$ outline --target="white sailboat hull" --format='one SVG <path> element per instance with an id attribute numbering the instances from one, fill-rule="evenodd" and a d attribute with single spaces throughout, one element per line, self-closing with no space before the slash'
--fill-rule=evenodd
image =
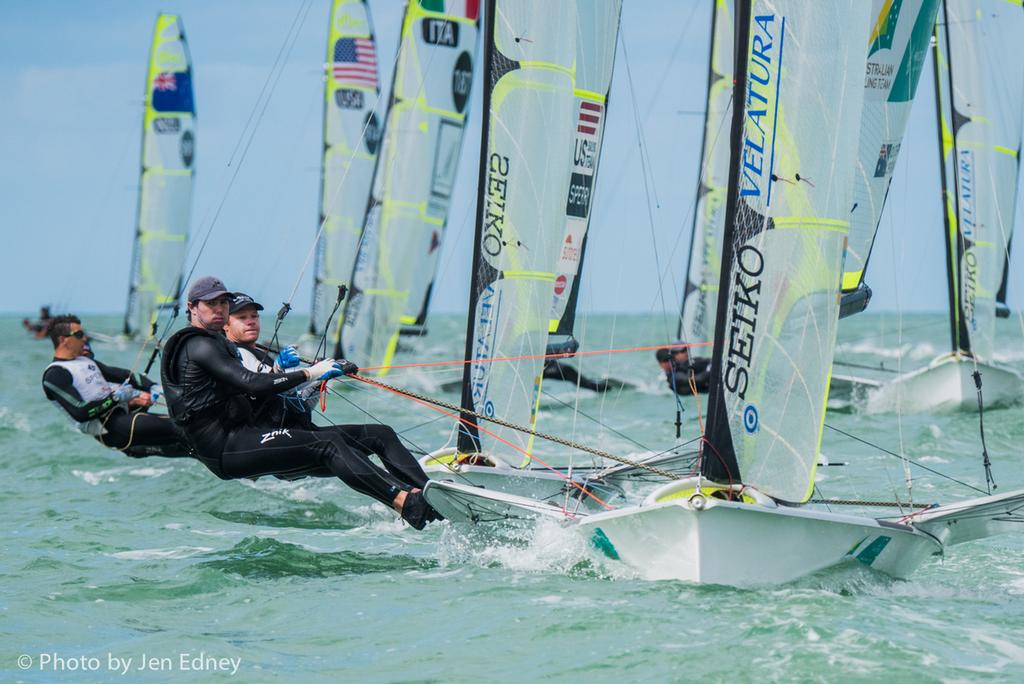
<path id="1" fill-rule="evenodd" d="M 866 405 L 867 412 L 874 413 L 893 411 L 914 412 L 968 410 L 977 408 L 977 394 L 972 375 L 975 369 L 975 363 L 971 358 L 955 354 L 946 354 L 935 359 L 926 367 L 900 376 L 870 393 Z M 1002 406 L 1017 403 L 1024 399 L 1024 378 L 1012 369 L 996 364 L 978 361 L 977 366 L 982 378 L 982 391 L 985 407 Z"/>
<path id="2" fill-rule="evenodd" d="M 647 580 L 680 580 L 705 584 L 748 586 L 782 584 L 843 563 L 860 563 L 878 571 L 901 578 L 910 574 L 929 556 L 942 552 L 942 544 L 911 526 L 800 508 L 786 508 L 701 497 L 703 508 L 695 507 L 689 499 L 681 498 L 587 516 L 578 523 L 581 530 L 590 533 L 595 544 L 612 558 L 622 560 Z M 686 484 L 674 483 L 655 492 L 647 501 L 653 501 Z"/>
<path id="3" fill-rule="evenodd" d="M 427 475 L 433 480 L 443 481 L 448 480 L 465 485 L 540 501 L 562 504 L 571 501 L 570 507 L 586 510 L 595 510 L 602 507 L 598 499 L 605 501 L 622 496 L 622 490 L 613 484 L 590 480 L 585 469 L 552 471 L 546 468 L 515 469 L 495 459 L 492 465 L 477 465 L 453 462 L 457 450 L 452 447 L 436 451 L 420 459 L 420 463 Z M 593 496 L 583 493 L 580 487 L 586 488 Z"/>

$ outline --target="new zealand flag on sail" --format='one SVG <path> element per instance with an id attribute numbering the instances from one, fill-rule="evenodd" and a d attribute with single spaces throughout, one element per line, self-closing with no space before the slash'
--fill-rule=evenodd
<path id="1" fill-rule="evenodd" d="M 194 104 L 190 70 L 182 72 L 165 72 L 156 74 L 153 80 L 152 105 L 156 111 L 165 112 L 194 112 Z"/>

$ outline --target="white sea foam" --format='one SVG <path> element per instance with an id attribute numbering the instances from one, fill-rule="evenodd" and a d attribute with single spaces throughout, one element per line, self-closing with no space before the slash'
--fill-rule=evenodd
<path id="1" fill-rule="evenodd" d="M 142 549 L 118 552 L 107 554 L 112 557 L 121 559 L 132 560 L 175 559 L 181 559 L 212 551 L 213 547 L 203 547 L 181 546 L 183 547 L 164 548 Z"/>

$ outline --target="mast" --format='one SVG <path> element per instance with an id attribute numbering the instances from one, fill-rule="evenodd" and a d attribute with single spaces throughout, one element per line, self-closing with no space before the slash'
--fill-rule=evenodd
<path id="1" fill-rule="evenodd" d="M 947 158 L 951 153 L 955 161 L 955 113 L 951 97 L 948 98 L 950 121 L 946 121 L 942 88 L 952 89 L 952 68 L 948 37 L 948 17 L 946 3 L 942 2 L 941 18 L 936 25 L 936 40 L 933 51 L 933 63 L 935 78 L 935 90 L 941 194 L 943 202 L 943 223 L 946 260 L 951 343 L 953 351 L 969 352 L 969 341 L 960 321 L 960 307 L 958 293 L 958 265 L 962 256 L 958 236 L 957 218 L 959 214 L 959 200 L 956 192 L 950 189 L 948 173 L 952 173 L 955 182 L 956 175 L 955 162 L 947 166 Z M 941 66 L 944 62 L 946 71 L 944 80 Z M 945 45 L 945 55 L 943 55 L 940 45 Z"/>
<path id="2" fill-rule="evenodd" d="M 734 77 L 732 117 L 730 131 L 730 160 L 719 286 L 719 296 L 716 310 L 712 368 L 722 369 L 731 274 L 730 266 L 735 256 L 736 226 L 739 197 L 738 189 L 745 124 L 746 108 L 737 104 L 744 102 L 747 88 L 752 0 L 737 0 L 734 34 Z M 724 383 L 720 381 L 721 374 L 716 372 L 709 385 L 708 396 L 708 415 L 705 434 L 701 444 L 701 475 L 717 482 L 741 482 L 741 475 L 733 446 L 726 407 Z"/>
<path id="3" fill-rule="evenodd" d="M 472 363 L 467 363 L 474 358 L 476 312 L 479 306 L 481 273 L 477 265 L 482 264 L 482 244 L 484 233 L 484 219 L 488 201 L 487 184 L 487 163 L 489 152 L 489 117 L 492 91 L 495 80 L 494 23 L 496 0 L 487 0 L 483 14 L 484 32 L 483 44 L 484 56 L 482 83 L 483 96 L 478 185 L 478 196 L 471 268 L 464 359 L 468 362 L 464 365 L 461 404 L 463 409 L 475 411 L 472 383 Z M 478 453 L 480 449 L 479 431 L 475 428 L 475 420 L 464 412 L 461 417 L 471 423 L 470 425 L 460 421 L 457 446 L 460 453 Z"/>

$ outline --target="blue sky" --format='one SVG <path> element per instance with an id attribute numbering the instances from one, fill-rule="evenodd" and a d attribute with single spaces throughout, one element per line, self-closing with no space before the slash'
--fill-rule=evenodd
<path id="1" fill-rule="evenodd" d="M 43 302 L 82 312 L 120 312 L 125 304 L 135 215 L 143 86 L 152 26 L 158 10 L 182 14 L 194 62 L 198 120 L 193 238 L 214 227 L 196 272 L 220 274 L 231 288 L 245 290 L 274 307 L 290 295 L 316 232 L 322 95 L 321 89 L 329 0 L 109 0 L 104 2 L 7 0 L 0 7 L 0 83 L 7 104 L 0 109 L 0 143 L 5 152 L 0 178 L 4 203 L 5 265 L 0 271 L 0 312 L 30 312 Z M 699 150 L 705 84 L 710 2 L 664 2 L 625 0 L 622 19 L 623 42 L 618 52 L 581 297 L 582 311 L 675 312 L 687 254 Z M 944 311 L 946 300 L 930 63 L 915 103 L 867 280 L 875 290 L 872 310 Z M 476 189 L 481 91 L 474 82 L 474 100 L 434 298 L 435 311 L 465 312 Z M 400 0 L 370 0 L 381 55 L 394 55 L 402 8 Z M 302 27 L 262 115 L 257 99 L 297 16 Z M 254 110 L 259 122 L 241 165 L 227 166 Z M 635 110 L 649 155 L 650 206 L 644 189 Z M 312 277 L 306 271 L 293 302 L 296 311 L 308 312 Z M 1024 269 L 1011 270 L 1010 305 L 1020 309 Z M 390 78 L 390 65 L 383 59 L 383 78 Z"/>

